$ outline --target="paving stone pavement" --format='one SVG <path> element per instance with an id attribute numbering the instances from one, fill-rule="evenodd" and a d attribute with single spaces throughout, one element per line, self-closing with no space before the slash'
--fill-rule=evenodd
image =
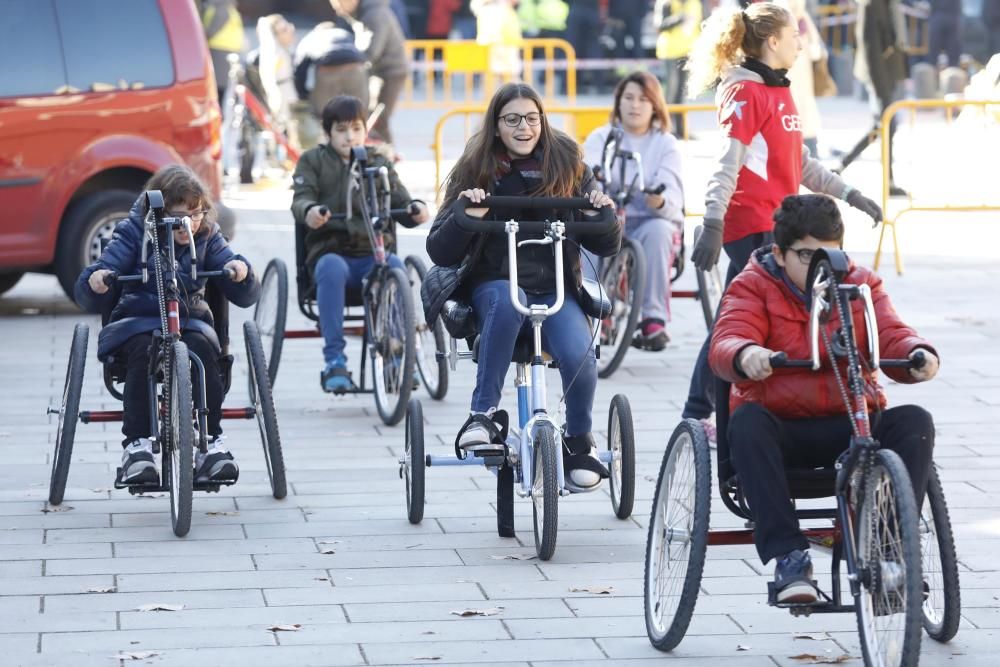
<path id="1" fill-rule="evenodd" d="M 396 462 L 402 447 L 403 429 L 381 424 L 370 396 L 334 398 L 319 392 L 320 344 L 318 340 L 286 341 L 275 391 L 290 486 L 287 499 L 272 499 L 254 423 L 226 422 L 226 432 L 242 469 L 240 483 L 216 495 L 196 494 L 193 527 L 185 539 L 172 536 L 166 497 L 140 498 L 110 489 L 120 456 L 118 424 L 79 425 L 63 511 L 50 511 L 45 502 L 56 425 L 44 410 L 61 396 L 72 327 L 78 320 L 91 324 L 83 409 L 113 409 L 117 405 L 104 389 L 94 351 L 99 322 L 67 303 L 50 277 L 30 276 L 0 301 L 0 378 L 5 388 L 0 406 L 0 639 L 3 666 L 148 664 L 157 665 L 388 665 L 392 664 L 589 665 L 648 663 L 669 658 L 649 647 L 642 612 L 642 564 L 653 483 L 669 433 L 676 424 L 704 327 L 695 302 L 674 302 L 670 346 L 661 354 L 630 352 L 614 378 L 598 383 L 594 427 L 603 445 L 608 401 L 619 392 L 628 396 L 634 411 L 638 453 L 636 509 L 629 520 L 614 519 L 607 490 L 561 500 L 558 546 L 553 560 L 496 560 L 497 556 L 534 554 L 529 502 L 516 501 L 517 539 L 496 537 L 493 478 L 482 469 L 428 469 L 426 519 L 418 526 L 409 525 Z M 949 645 L 923 642 L 924 665 L 995 666 L 1000 629 L 1000 571 L 994 556 L 1000 544 L 1000 501 L 992 492 L 1000 477 L 1000 445 L 994 440 L 1000 418 L 1000 357 L 990 342 L 1000 336 L 993 283 L 1000 275 L 992 259 L 974 249 L 969 258 L 910 253 L 905 276 L 884 275 L 900 313 L 938 346 L 944 362 L 938 380 L 919 386 L 889 386 L 891 401 L 921 403 L 933 412 L 940 430 L 935 454 L 950 506 L 961 563 L 964 613 L 960 633 Z M 794 617 L 765 605 L 769 573 L 750 547 L 712 547 L 692 626 L 670 658 L 682 664 L 745 667 L 803 664 L 791 656 L 861 656 L 853 615 Z M 261 270 L 271 256 L 293 257 L 286 191 L 233 196 L 241 221 L 235 245 Z M 446 456 L 467 408 L 475 367 L 463 361 L 443 402 L 431 401 L 422 390 L 428 452 Z M 248 313 L 233 310 L 236 372 L 227 405 L 246 405 L 246 362 L 239 323 Z M 428 196 L 428 165 L 414 141 L 413 156 L 401 166 L 405 181 Z M 871 262 L 872 232 L 863 231 L 851 212 L 848 248 L 860 262 Z M 740 525 L 713 498 L 713 527 Z M 421 252 L 423 237 L 420 232 L 402 235 L 402 252 Z M 907 232 L 925 244 L 934 227 L 916 224 Z M 488 617 L 463 618 L 454 611 L 498 609 Z M 178 611 L 139 611 L 149 604 L 176 605 Z M 557 376 L 550 375 L 550 405 L 559 397 Z M 957 219 L 949 229 L 981 232 Z M 300 625 L 297 631 L 268 631 L 274 625 Z M 289 328 L 305 325 L 292 307 Z M 609 595 L 573 591 L 607 586 Z M 353 363 L 359 359 L 357 339 L 348 348 Z M 819 559 L 817 572 L 829 573 L 829 562 Z"/>

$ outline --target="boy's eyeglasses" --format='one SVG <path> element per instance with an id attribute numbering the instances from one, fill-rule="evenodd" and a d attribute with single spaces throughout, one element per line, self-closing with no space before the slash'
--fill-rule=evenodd
<path id="1" fill-rule="evenodd" d="M 816 249 L 802 248 L 787 248 L 786 251 L 796 254 L 800 262 L 804 264 L 809 264 L 816 252 Z"/>
<path id="2" fill-rule="evenodd" d="M 521 120 L 524 119 L 528 126 L 538 126 L 541 121 L 541 113 L 537 112 L 532 112 L 525 114 L 509 113 L 500 117 L 506 126 L 513 128 L 517 127 L 521 124 Z"/>
<path id="3" fill-rule="evenodd" d="M 190 218 L 194 222 L 199 222 L 206 216 L 206 211 L 202 210 L 188 213 L 186 212 L 167 212 L 165 216 L 169 217 L 182 218 L 186 216 Z"/>

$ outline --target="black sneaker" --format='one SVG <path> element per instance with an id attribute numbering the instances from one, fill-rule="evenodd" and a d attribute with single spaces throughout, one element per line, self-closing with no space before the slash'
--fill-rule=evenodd
<path id="1" fill-rule="evenodd" d="M 586 433 L 580 435 L 563 437 L 564 447 L 564 454 L 563 458 L 565 485 L 571 492 L 583 492 L 590 491 L 598 487 L 602 479 L 609 477 L 608 470 L 599 459 L 592 434 Z"/>
<path id="2" fill-rule="evenodd" d="M 159 477 L 156 467 L 152 444 L 150 440 L 146 438 L 135 439 L 125 447 L 123 454 L 121 479 L 122 483 L 130 485 L 159 485 Z"/>
<path id="3" fill-rule="evenodd" d="M 777 603 L 811 603 L 817 600 L 816 590 L 812 582 L 813 570 L 809 551 L 795 550 L 776 560 L 774 583 Z"/>
<path id="4" fill-rule="evenodd" d="M 199 449 L 196 453 L 195 476 L 195 483 L 200 484 L 234 482 L 238 479 L 239 469 L 231 453 L 223 444 L 223 436 L 216 436 L 210 441 L 206 452 L 202 453 Z"/>

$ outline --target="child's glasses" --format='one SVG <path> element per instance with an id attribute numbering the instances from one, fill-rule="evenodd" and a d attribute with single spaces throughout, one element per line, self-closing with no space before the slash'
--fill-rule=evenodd
<path id="1" fill-rule="evenodd" d="M 810 264 L 813 257 L 815 255 L 816 249 L 804 248 L 787 248 L 787 250 L 796 254 L 800 262 L 804 264 Z"/>
<path id="2" fill-rule="evenodd" d="M 167 217 L 182 218 L 186 216 L 190 218 L 194 222 L 200 222 L 206 216 L 206 211 L 202 210 L 191 212 L 167 212 Z"/>
<path id="3" fill-rule="evenodd" d="M 541 113 L 537 112 L 532 112 L 525 114 L 512 113 L 504 114 L 501 118 L 506 126 L 513 128 L 517 127 L 521 124 L 521 120 L 524 119 L 528 126 L 538 126 L 541 121 Z"/>

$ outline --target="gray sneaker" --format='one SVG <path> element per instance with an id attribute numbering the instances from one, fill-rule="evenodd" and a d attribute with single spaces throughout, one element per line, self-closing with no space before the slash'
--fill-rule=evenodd
<path id="1" fill-rule="evenodd" d="M 503 452 L 503 444 L 499 442 L 501 430 L 494 422 L 492 418 L 496 412 L 496 408 L 492 408 L 485 413 L 472 413 L 459 432 L 456 443 L 457 449 L 465 453 L 474 452 L 484 453 L 489 452 Z"/>
<path id="2" fill-rule="evenodd" d="M 156 467 L 152 444 L 148 438 L 139 438 L 128 444 L 123 451 L 121 480 L 123 484 L 159 485 L 159 477 Z"/>
<path id="3" fill-rule="evenodd" d="M 215 437 L 208 443 L 207 452 L 196 451 L 195 472 L 195 483 L 203 484 L 225 482 L 234 482 L 238 479 L 239 469 L 232 455 L 224 445 L 224 437 L 220 435 Z"/>

